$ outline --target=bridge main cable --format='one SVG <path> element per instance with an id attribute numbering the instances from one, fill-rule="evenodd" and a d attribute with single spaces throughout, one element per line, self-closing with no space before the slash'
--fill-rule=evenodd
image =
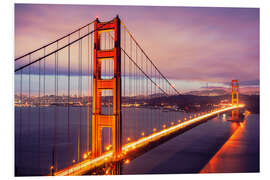
<path id="1" fill-rule="evenodd" d="M 95 20 L 79 28 L 64 36 L 58 39 L 43 46 L 32 51 L 21 56 L 17 58 L 15 58 L 15 61 L 20 60 L 20 59 L 36 52 L 53 44 L 57 42 L 62 40 L 62 39 L 66 38 L 75 33 L 88 26 L 94 23 L 95 21 Z"/>
<path id="2" fill-rule="evenodd" d="M 37 62 L 55 53 L 69 46 L 82 39 L 93 33 L 99 29 L 95 29 L 97 30 L 92 30 L 92 31 L 88 33 L 73 41 L 65 45 L 60 48 L 59 48 L 54 51 L 49 53 L 44 56 L 37 59 L 27 64 L 16 69 L 15 68 L 15 72 L 19 71 L 19 70 L 23 69 L 28 66 Z M 100 28 L 104 26 L 110 22 L 106 22 L 108 23 L 103 24 Z M 28 52 L 28 55 L 31 55 L 31 53 L 29 54 Z M 56 40 L 55 42 L 57 42 Z"/>
<path id="3" fill-rule="evenodd" d="M 168 93 L 167 93 L 157 84 L 155 83 L 157 82 L 155 82 L 141 69 L 138 65 L 138 63 L 137 65 L 135 61 L 134 63 L 134 61 L 126 52 L 122 47 L 121 49 L 124 53 L 131 61 L 146 77 L 157 87 L 165 94 L 168 96 L 169 96 Z"/>
<path id="4" fill-rule="evenodd" d="M 175 92 L 177 92 L 178 95 L 182 95 L 170 82 L 160 71 L 155 65 L 149 57 L 138 43 L 129 31 L 125 25 L 122 21 L 120 21 L 122 26 L 124 27 L 127 32 L 133 40 L 135 43 L 140 49 L 149 61 L 160 74 L 163 78 L 167 81 L 171 88 L 173 88 Z"/>

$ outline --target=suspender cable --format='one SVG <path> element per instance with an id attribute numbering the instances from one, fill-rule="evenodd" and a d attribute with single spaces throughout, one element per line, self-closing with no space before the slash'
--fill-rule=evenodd
<path id="1" fill-rule="evenodd" d="M 135 85 L 135 91 L 134 95 L 135 93 L 134 99 L 135 97 L 135 108 L 134 106 L 135 114 L 135 129 L 138 130 L 138 125 L 137 127 L 138 123 L 138 116 L 136 110 L 137 112 L 136 104 L 137 106 L 137 94 L 138 96 L 137 91 L 137 69 L 134 65 L 134 71 L 135 69 L 134 75 L 135 79 L 134 77 Z M 137 63 L 137 46 L 135 46 L 135 51 L 136 55 L 135 53 L 136 57 L 135 59 L 136 61 L 136 65 Z M 135 138 L 136 140 L 136 135 L 138 134 L 135 134 Z"/>
<path id="2" fill-rule="evenodd" d="M 149 103 L 148 88 L 148 78 L 146 78 L 146 96 L 147 104 L 147 108 L 149 108 Z M 147 122 L 148 129 L 150 134 L 151 134 L 151 130 L 149 118 L 147 118 Z M 148 66 L 146 61 L 146 75 L 148 72 Z M 147 117 L 149 116 L 149 110 L 147 110 Z"/>
<path id="3" fill-rule="evenodd" d="M 43 122 L 44 122 L 43 126 L 45 126 L 46 118 L 45 106 L 46 108 L 45 104 L 46 106 L 46 98 L 45 94 L 46 96 L 45 92 L 46 94 L 45 87 L 46 87 L 45 84 L 46 76 L 45 78 L 46 74 L 46 69 L 45 71 L 46 63 L 46 58 L 44 58 L 43 67 L 43 101 L 44 105 L 43 118 Z M 44 48 L 44 56 L 46 53 L 46 48 Z M 44 129 L 46 128 L 43 128 L 42 134 L 44 137 Z M 42 163 L 43 165 L 43 162 Z"/>
<path id="4" fill-rule="evenodd" d="M 23 120 L 22 119 L 22 109 L 23 105 L 22 92 L 22 76 L 23 70 L 21 70 L 20 73 L 20 105 L 19 110 L 20 116 L 20 120 L 19 125 L 20 123 L 19 130 L 19 143 L 18 143 L 19 145 L 18 152 L 21 154 L 22 154 L 23 151 L 22 150 L 22 125 Z M 22 155 L 21 155 L 19 157 L 19 164 L 23 163 L 22 162 Z"/>
<path id="5" fill-rule="evenodd" d="M 157 105 L 159 97 L 159 90 L 155 85 L 155 93 L 154 100 L 153 105 L 154 103 L 154 115 L 155 127 L 157 131 L 159 130 L 158 117 L 159 119 L 158 114 L 158 109 L 157 111 L 158 106 Z M 158 84 L 157 77 L 157 73 L 155 70 L 155 73 L 154 77 L 155 75 L 155 80 L 156 84 Z"/>
<path id="6" fill-rule="evenodd" d="M 164 93 L 167 97 L 168 96 L 168 92 L 167 94 L 166 91 L 163 89 L 152 80 L 151 76 L 150 76 L 141 69 L 142 68 L 138 66 L 132 58 L 132 57 L 128 55 L 126 51 L 121 48 L 121 49 L 128 58 L 132 64 L 133 64 L 146 76 L 149 80 L 151 82 L 161 90 L 163 94 Z"/>
<path id="7" fill-rule="evenodd" d="M 53 163 L 54 171 L 56 170 L 57 162 L 56 163 L 57 159 L 56 147 L 57 139 L 56 131 L 57 123 L 57 55 L 55 52 L 54 56 L 55 54 L 55 58 L 54 71 L 55 69 L 54 76 L 54 83 L 55 81 L 54 88 L 54 105 L 55 103 L 54 108 L 54 138 L 53 155 Z M 58 44 L 57 47 L 58 49 Z"/>
<path id="8" fill-rule="evenodd" d="M 16 72 L 29 66 L 32 64 L 33 64 L 45 58 L 50 56 L 63 49 L 69 46 L 70 45 L 71 45 L 84 38 L 91 34 L 95 33 L 94 32 L 99 30 L 99 28 L 95 30 L 93 30 L 90 32 L 71 42 L 61 47 L 56 50 L 49 53 L 42 57 L 38 58 L 37 59 L 32 61 L 33 62 L 30 62 L 27 64 L 20 67 L 16 69 L 15 68 L 15 72 Z M 101 28 L 110 22 L 106 22 L 108 23 L 104 23 L 100 28 Z M 31 53 L 30 54 L 28 53 L 30 57 Z"/>
<path id="9" fill-rule="evenodd" d="M 59 169 L 58 168 L 58 150 L 57 146 L 58 140 L 58 134 L 57 136 L 58 130 L 57 126 L 58 112 L 58 103 L 59 103 L 58 99 L 59 101 L 58 96 L 58 50 L 56 53 L 56 104 L 57 102 L 56 111 L 56 122 L 55 120 L 56 128 L 55 126 L 56 133 L 55 131 L 56 139 L 56 147 L 55 152 L 56 158 L 55 156 L 56 165 L 55 170 Z M 59 47 L 59 43 L 57 40 L 57 50 Z"/>
<path id="10" fill-rule="evenodd" d="M 40 170 L 41 163 L 40 161 L 41 157 L 40 159 L 41 156 L 40 151 L 41 153 L 40 148 L 41 148 L 40 145 L 40 104 L 41 106 L 40 101 L 40 91 L 41 87 L 40 82 L 41 78 L 40 80 L 40 60 L 39 63 L 39 75 L 38 73 L 39 77 L 39 79 L 38 83 L 39 81 L 38 94 L 38 166 Z"/>
<path id="11" fill-rule="evenodd" d="M 80 160 L 80 146 L 82 145 L 80 145 L 81 125 L 81 103 L 80 105 L 81 101 L 81 89 L 80 91 L 81 87 L 81 57 L 80 50 L 81 44 L 81 40 L 79 40 L 78 43 L 78 56 L 79 54 L 78 69 L 79 73 L 78 74 L 78 98 L 79 108 L 78 106 L 79 110 L 79 117 L 78 134 L 78 151 L 77 158 L 79 162 Z M 80 38 L 80 31 L 78 31 L 78 38 Z"/>
<path id="12" fill-rule="evenodd" d="M 28 104 L 29 108 L 28 106 L 28 114 L 29 120 L 28 118 L 29 123 L 28 121 L 29 125 L 28 123 L 29 131 L 27 132 L 32 132 L 30 131 L 31 125 L 31 66 L 29 66 L 29 87 L 28 92 L 29 90 Z M 29 55 L 29 63 L 31 63 L 31 55 Z M 27 158 L 27 161 L 30 167 L 30 159 L 28 160 Z M 31 146 L 30 148 L 31 144 L 29 147 L 29 153 L 31 150 Z M 29 156 L 30 158 L 30 155 Z"/>
<path id="13" fill-rule="evenodd" d="M 123 68 L 124 66 L 123 71 L 124 72 L 123 75 L 124 73 L 123 80 L 123 86 L 122 84 L 123 88 L 124 86 L 123 91 L 124 92 L 123 97 L 122 104 L 125 103 L 124 101 L 126 97 L 126 86 L 125 88 L 126 83 L 125 83 L 127 75 L 126 77 L 126 69 L 125 62 L 126 64 L 125 60 L 126 62 L 125 58 L 125 54 L 123 57 L 124 57 L 123 60 L 124 60 L 123 63 Z M 123 118 L 123 128 L 122 126 L 124 140 L 123 144 L 125 144 L 126 140 L 125 142 L 126 136 L 126 119 Z M 123 46 L 125 50 L 126 48 L 126 35 L 125 31 L 123 31 L 124 33 L 123 40 L 124 38 L 123 44 L 124 44 Z M 126 117 L 126 110 L 124 110 L 123 112 L 122 110 L 123 117 Z"/>
<path id="14" fill-rule="evenodd" d="M 154 85 L 150 84 L 150 92 L 149 96 L 150 106 L 150 115 L 151 129 L 151 133 L 153 133 L 153 126 L 152 111 L 152 86 Z M 150 64 L 150 76 L 152 80 L 152 67 Z"/>
<path id="15" fill-rule="evenodd" d="M 130 86 L 131 96 L 131 100 L 130 98 L 131 102 L 132 104 L 132 97 L 133 99 L 132 95 L 133 97 L 132 84 L 133 77 L 132 70 L 132 66 L 130 62 L 130 72 L 131 76 L 129 77 L 131 77 L 130 82 Z M 133 128 L 133 119 L 134 121 L 133 115 L 131 115 L 130 132 L 131 130 L 130 135 L 131 137 L 129 138 L 132 138 Z M 132 58 L 132 42 L 130 38 L 130 54 Z M 133 112 L 130 108 L 131 112 L 132 113 L 134 113 Z"/>
<path id="16" fill-rule="evenodd" d="M 177 90 L 172 85 L 169 81 L 158 69 L 153 63 L 153 61 L 149 58 L 145 52 L 138 43 L 132 35 L 128 30 L 127 28 L 121 20 L 121 24 L 130 36 L 134 42 L 141 50 L 146 57 L 152 65 L 161 75 L 166 81 L 170 86 L 170 87 L 174 89 L 174 90 L 177 94 L 181 95 L 181 93 Z"/>
<path id="17" fill-rule="evenodd" d="M 92 60 L 93 56 L 93 34 L 91 34 L 91 59 L 90 63 L 91 71 L 91 84 L 90 82 L 91 88 L 91 98 L 93 98 L 93 86 L 92 81 L 93 83 L 93 69 L 92 64 L 93 58 Z M 92 104 L 91 102 L 91 106 L 94 106 Z M 92 115 L 91 118 L 92 120 Z M 88 145 L 90 146 L 90 144 Z M 90 147 L 88 148 L 90 149 Z"/>
<path id="18" fill-rule="evenodd" d="M 68 100 L 67 98 L 68 103 L 67 106 L 68 110 L 67 117 L 67 141 L 69 145 L 71 143 L 70 134 L 70 44 L 68 47 L 68 98 L 67 96 Z M 71 156 L 71 148 L 68 148 L 68 156 Z M 68 36 L 68 43 L 70 43 L 70 36 Z"/>
<path id="19" fill-rule="evenodd" d="M 30 52 L 23 55 L 17 58 L 15 58 L 15 61 L 22 59 L 22 58 L 32 54 L 42 49 L 44 49 L 49 46 L 56 43 L 57 42 L 58 42 L 75 33 L 78 31 L 79 31 L 84 28 L 94 23 L 95 21 L 95 20 L 83 26 L 78 29 L 77 29 L 70 33 L 58 39 L 43 46 Z"/>
<path id="20" fill-rule="evenodd" d="M 86 129 L 87 127 L 86 131 L 87 135 L 86 142 L 86 148 L 88 153 L 89 151 L 89 129 L 90 129 L 89 125 L 90 123 L 89 121 L 90 117 L 89 119 L 90 113 L 90 91 L 89 93 L 90 89 L 90 66 L 89 68 L 90 64 L 90 60 L 89 56 L 90 58 L 89 45 L 89 35 L 87 38 L 87 58 L 88 56 L 87 61 L 88 59 L 87 63 L 88 62 L 87 68 L 88 72 L 87 80 L 88 78 L 88 86 L 87 86 L 88 88 L 87 93 L 88 91 L 88 96 L 87 111 L 87 124 Z M 88 27 L 88 34 L 89 32 L 89 25 Z"/>

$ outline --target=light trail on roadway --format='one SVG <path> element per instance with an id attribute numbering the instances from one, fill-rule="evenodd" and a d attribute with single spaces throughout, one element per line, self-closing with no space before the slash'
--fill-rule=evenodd
<path id="1" fill-rule="evenodd" d="M 117 157 L 120 160 L 127 158 L 128 154 L 135 150 L 136 148 L 136 150 L 145 146 L 152 142 L 156 141 L 164 137 L 183 129 L 216 115 L 220 113 L 222 113 L 235 109 L 244 107 L 244 104 L 239 104 L 238 106 L 236 105 L 220 109 L 207 113 L 204 114 L 194 118 L 187 121 L 181 122 L 177 124 L 145 137 L 140 138 L 140 139 L 133 142 L 131 142 L 127 144 L 122 147 L 122 154 Z M 92 159 L 87 159 L 81 162 L 74 164 L 73 165 L 58 171 L 53 174 L 57 176 L 79 175 L 83 174 L 92 169 L 99 166 L 112 161 L 113 153 L 114 152 L 110 151 L 96 158 Z"/>

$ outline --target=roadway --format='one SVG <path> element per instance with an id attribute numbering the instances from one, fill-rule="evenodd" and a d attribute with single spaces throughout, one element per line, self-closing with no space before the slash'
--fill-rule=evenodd
<path id="1" fill-rule="evenodd" d="M 243 105 L 239 105 L 237 106 L 233 106 L 227 107 L 203 114 L 199 116 L 195 117 L 191 119 L 172 126 L 158 132 L 157 132 L 145 137 L 143 137 L 138 140 L 127 144 L 122 147 L 122 154 L 118 156 L 119 160 L 121 160 L 126 159 L 136 151 L 142 149 L 148 145 L 174 133 L 178 132 L 178 131 L 187 129 L 216 115 L 222 113 L 238 108 L 242 108 L 245 106 Z M 58 171 L 54 173 L 54 175 L 59 176 L 77 175 L 81 175 L 86 173 L 95 168 L 103 165 L 112 161 L 112 151 L 108 151 L 110 152 L 105 153 L 99 157 L 98 157 L 94 159 L 87 159 L 81 162 L 74 164 L 73 165 Z"/>

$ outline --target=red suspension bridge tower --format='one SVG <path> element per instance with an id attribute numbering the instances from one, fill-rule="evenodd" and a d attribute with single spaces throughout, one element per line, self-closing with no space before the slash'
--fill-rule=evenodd
<path id="1" fill-rule="evenodd" d="M 102 151 L 102 128 L 106 127 L 112 129 L 112 143 L 113 157 L 115 161 L 121 153 L 122 147 L 122 133 L 121 129 L 122 125 L 121 110 L 121 64 L 120 29 L 120 20 L 118 16 L 111 21 L 105 22 L 100 22 L 97 18 L 94 25 L 94 48 L 93 71 L 93 102 L 92 131 L 92 156 L 97 157 L 101 155 Z M 102 91 L 111 89 L 113 98 L 113 111 L 112 115 L 106 115 L 102 114 L 101 110 L 102 102 Z M 101 33 L 106 31 L 113 31 L 114 35 L 114 48 L 106 50 L 101 49 Z M 101 74 L 101 66 L 102 62 L 113 59 L 113 75 L 112 79 L 102 79 Z"/>
<path id="2" fill-rule="evenodd" d="M 232 80 L 232 103 L 233 107 L 234 105 L 238 106 L 239 102 L 239 87 L 238 80 Z M 236 110 L 232 110 L 232 120 L 237 121 L 239 118 L 239 111 L 237 108 Z"/>

